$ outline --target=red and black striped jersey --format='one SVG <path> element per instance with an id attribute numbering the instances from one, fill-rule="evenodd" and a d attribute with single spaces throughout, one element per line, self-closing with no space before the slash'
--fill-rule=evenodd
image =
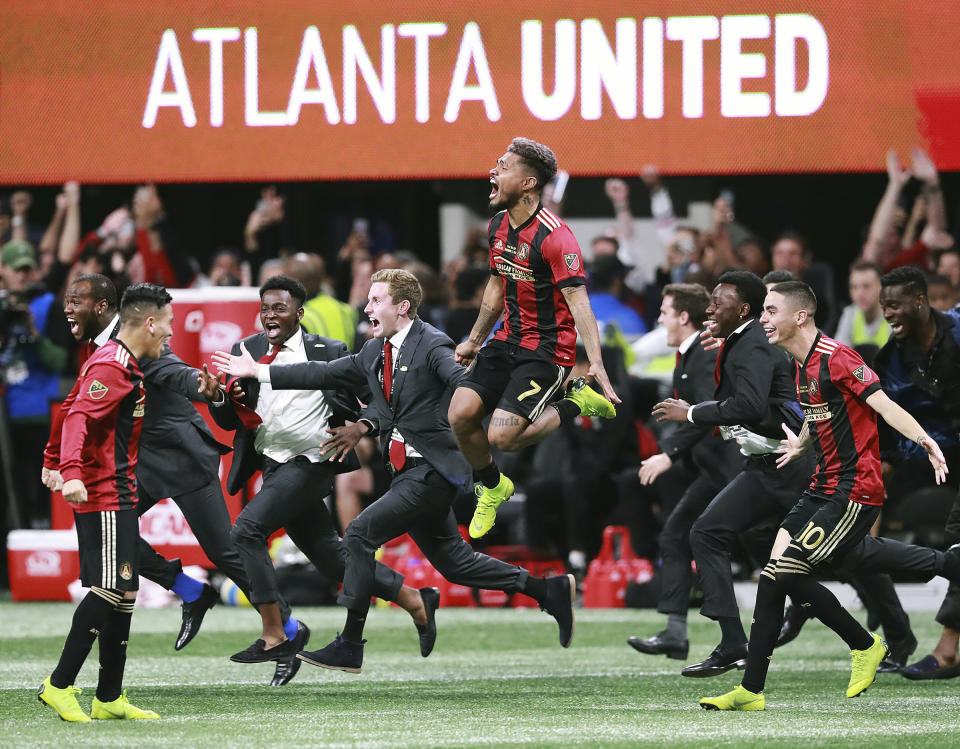
<path id="1" fill-rule="evenodd" d="M 883 505 L 883 491 L 876 412 L 864 401 L 873 393 L 881 389 L 879 379 L 854 349 L 819 333 L 804 363 L 796 367 L 797 394 L 817 452 L 818 461 L 810 487 L 814 491 L 869 505 Z"/>
<path id="2" fill-rule="evenodd" d="M 88 502 L 73 506 L 80 513 L 133 508 L 137 501 L 135 470 L 146 399 L 142 373 L 136 359 L 120 341 L 113 339 L 97 350 L 87 361 L 74 389 L 75 397 L 63 422 L 60 469 L 63 480 L 80 479 L 87 490 Z"/>
<path id="3" fill-rule="evenodd" d="M 504 286 L 505 315 L 493 338 L 543 354 L 558 365 L 572 367 L 575 361 L 576 331 L 573 318 L 562 291 L 565 287 L 585 284 L 581 250 L 568 226 L 544 207 L 539 206 L 533 215 L 519 227 L 511 228 L 507 211 L 499 212 L 489 223 L 490 273 L 502 277 Z"/>

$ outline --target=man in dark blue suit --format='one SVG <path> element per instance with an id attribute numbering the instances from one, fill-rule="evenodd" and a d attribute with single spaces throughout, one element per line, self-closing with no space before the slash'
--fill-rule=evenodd
<path id="1" fill-rule="evenodd" d="M 363 630 L 375 581 L 375 552 L 384 542 L 408 532 L 442 576 L 457 584 L 528 594 L 558 621 L 561 646 L 569 646 L 573 631 L 573 576 L 561 575 L 546 579 L 534 578 L 525 570 L 473 551 L 460 535 L 451 505 L 459 489 L 472 485 L 472 469 L 459 450 L 446 416 L 450 394 L 466 371 L 454 360 L 454 343 L 444 334 L 415 316 L 423 294 L 416 277 L 404 270 L 385 270 L 374 273 L 366 309 L 373 336 L 357 354 L 328 362 L 312 361 L 284 366 L 258 364 L 244 347 L 238 357 L 218 351 L 213 360 L 223 373 L 255 378 L 277 390 L 339 387 L 370 394 L 367 416 L 361 421 L 367 432 L 379 434 L 384 457 L 394 478 L 387 493 L 363 511 L 347 528 L 344 538 L 347 557 L 343 591 L 338 601 L 348 609 L 344 630 L 329 645 L 317 651 L 298 653 L 301 659 L 318 666 L 359 674 L 363 657 Z M 339 449 L 352 448 L 360 434 L 341 432 L 334 439 Z"/>

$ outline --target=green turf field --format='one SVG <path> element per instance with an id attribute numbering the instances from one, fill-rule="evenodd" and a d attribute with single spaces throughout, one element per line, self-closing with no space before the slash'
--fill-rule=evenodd
<path id="1" fill-rule="evenodd" d="M 851 700 L 844 697 L 850 658 L 837 638 L 819 624 L 808 624 L 800 638 L 776 654 L 767 689 L 768 709 L 763 713 L 722 713 L 701 711 L 696 699 L 726 691 L 739 681 L 733 673 L 704 681 L 679 677 L 680 661 L 642 656 L 625 645 L 628 635 L 654 633 L 662 620 L 654 612 L 626 610 L 578 610 L 576 635 L 569 651 L 558 647 L 554 620 L 535 610 L 443 609 L 438 613 L 439 638 L 431 658 L 420 658 L 415 632 L 405 613 L 393 610 L 371 612 L 363 675 L 350 675 L 304 665 L 296 679 L 281 689 L 267 687 L 273 664 L 241 665 L 228 662 L 227 655 L 246 646 L 260 631 L 253 611 L 219 606 L 209 613 L 199 636 L 180 654 L 171 647 L 179 622 L 179 609 L 136 611 L 125 680 L 132 703 L 160 712 L 162 721 L 65 723 L 35 698 L 36 687 L 55 665 L 74 607 L 69 604 L 0 603 L 0 747 L 202 747 L 359 746 L 382 747 L 471 746 L 842 747 L 960 747 L 960 680 L 915 683 L 896 675 L 882 675 L 864 696 Z M 299 609 L 298 614 L 313 630 L 312 648 L 321 647 L 335 634 L 343 619 L 340 609 Z M 705 657 L 716 642 L 715 626 L 691 613 L 692 660 Z M 929 649 L 939 632 L 929 613 L 911 616 L 922 647 Z M 88 711 L 96 685 L 95 649 L 77 683 L 85 689 L 80 702 Z"/>

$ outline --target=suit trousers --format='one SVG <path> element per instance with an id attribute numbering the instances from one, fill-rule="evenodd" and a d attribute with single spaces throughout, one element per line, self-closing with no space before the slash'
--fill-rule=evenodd
<path id="1" fill-rule="evenodd" d="M 936 621 L 943 626 L 956 630 L 960 630 L 960 584 L 951 581 L 944 599 L 936 615 Z M 960 541 L 960 494 L 958 494 L 947 520 L 945 527 L 945 543 L 948 547 Z"/>
<path id="2" fill-rule="evenodd" d="M 344 539 L 348 557 L 343 590 L 337 602 L 353 611 L 364 612 L 369 608 L 374 579 L 374 554 L 381 545 L 394 538 L 408 532 L 429 561 L 444 578 L 455 584 L 515 593 L 523 589 L 529 574 L 526 570 L 474 551 L 460 534 L 451 506 L 458 490 L 427 463 L 404 470 L 395 476 L 387 493 L 366 508 L 347 528 Z"/>
<path id="3" fill-rule="evenodd" d="M 779 470 L 770 456 L 744 458 L 744 468 L 711 502 L 691 529 L 690 542 L 704 595 L 701 614 L 712 619 L 723 617 L 739 617 L 739 611 L 734 593 L 730 562 L 731 553 L 740 534 L 764 521 L 782 519 L 796 503 L 804 489 L 809 483 L 813 468 L 811 456 L 806 455 Z"/>
<path id="4" fill-rule="evenodd" d="M 326 463 L 313 463 L 303 456 L 298 456 L 282 464 L 264 456 L 263 483 L 261 489 L 239 515 L 231 533 L 231 538 L 250 580 L 250 601 L 255 605 L 282 601 L 275 570 L 268 553 L 267 540 L 274 532 L 282 527 L 294 543 L 320 572 L 337 581 L 343 580 L 346 552 L 323 500 L 333 489 L 332 475 Z M 374 572 L 373 595 L 394 601 L 403 583 L 402 577 L 384 565 L 378 563 Z"/>

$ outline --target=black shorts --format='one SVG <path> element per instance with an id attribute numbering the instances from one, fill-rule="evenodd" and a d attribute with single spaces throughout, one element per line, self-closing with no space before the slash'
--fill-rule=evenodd
<path id="1" fill-rule="evenodd" d="M 572 368 L 559 365 L 540 354 L 503 341 L 493 340 L 481 349 L 460 385 L 473 390 L 480 396 L 488 414 L 499 408 L 533 422 L 542 412 L 544 407 L 556 397 Z"/>
<path id="2" fill-rule="evenodd" d="M 780 525 L 792 535 L 787 556 L 810 568 L 798 571 L 810 572 L 816 566 L 828 563 L 832 559 L 841 559 L 867 535 L 879 515 L 881 507 L 854 502 L 846 498 L 825 496 L 807 489 Z"/>
<path id="3" fill-rule="evenodd" d="M 139 590 L 137 558 L 137 548 L 139 536 L 138 516 L 136 510 L 132 508 L 123 510 L 75 513 L 76 527 L 78 539 L 80 567 L 80 579 L 85 588 L 96 587 L 125 591 Z"/>

